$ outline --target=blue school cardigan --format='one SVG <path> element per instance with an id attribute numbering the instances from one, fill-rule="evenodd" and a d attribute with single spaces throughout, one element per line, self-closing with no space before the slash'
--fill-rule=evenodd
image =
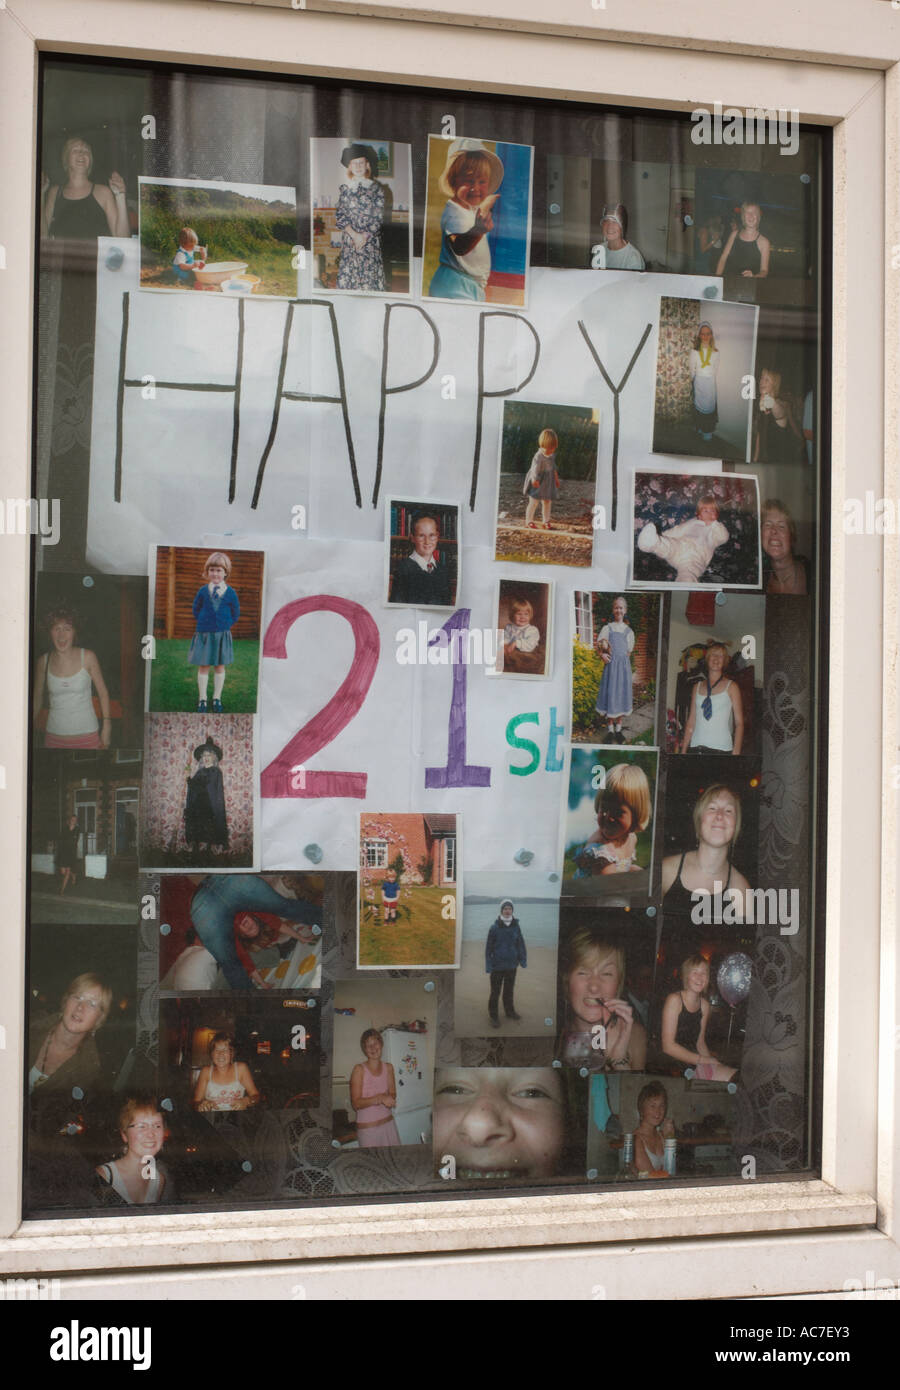
<path id="1" fill-rule="evenodd" d="M 218 609 L 214 608 L 207 584 L 198 591 L 193 602 L 193 613 L 197 621 L 197 632 L 202 633 L 211 633 L 228 631 L 238 619 L 240 612 L 238 596 L 229 585 L 220 599 Z"/>

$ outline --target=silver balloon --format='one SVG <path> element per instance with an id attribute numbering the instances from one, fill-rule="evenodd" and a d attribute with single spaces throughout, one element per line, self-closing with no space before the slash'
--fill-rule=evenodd
<path id="1" fill-rule="evenodd" d="M 749 993 L 752 971 L 752 961 L 746 953 L 733 953 L 725 958 L 720 965 L 716 977 L 719 990 L 722 996 L 730 1006 L 735 1007 L 745 999 Z"/>

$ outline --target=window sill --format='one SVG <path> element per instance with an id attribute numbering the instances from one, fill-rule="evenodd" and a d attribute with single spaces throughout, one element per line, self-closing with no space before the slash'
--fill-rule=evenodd
<path id="1" fill-rule="evenodd" d="M 353 1206 L 305 1210 L 160 1215 L 145 1222 L 132 1217 L 28 1222 L 0 1245 L 0 1261 L 8 1274 L 43 1274 L 156 1267 L 405 1255 L 628 1241 L 727 1236 L 873 1226 L 876 1219 L 876 1201 L 867 1194 L 841 1194 L 820 1180 L 766 1182 L 755 1186 L 637 1190 L 633 1188 L 590 1194 Z"/>

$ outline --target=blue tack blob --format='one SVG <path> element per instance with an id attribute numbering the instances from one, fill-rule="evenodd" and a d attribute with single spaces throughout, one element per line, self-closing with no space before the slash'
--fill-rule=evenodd
<path id="1" fill-rule="evenodd" d="M 314 842 L 304 847 L 303 853 L 311 862 L 316 864 L 320 863 L 323 858 L 323 852 L 320 846 Z"/>
<path id="2" fill-rule="evenodd" d="M 518 850 L 514 856 L 514 861 L 524 866 L 526 866 L 532 862 L 534 855 L 532 851 L 523 848 Z"/>

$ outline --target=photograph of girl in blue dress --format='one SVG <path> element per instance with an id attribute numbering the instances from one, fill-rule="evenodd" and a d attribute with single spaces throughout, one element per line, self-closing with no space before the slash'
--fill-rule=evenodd
<path id="1" fill-rule="evenodd" d="M 652 593 L 609 593 L 576 591 L 574 595 L 574 635 L 572 649 L 572 741 L 579 743 L 656 745 L 660 595 Z"/>
<path id="2" fill-rule="evenodd" d="M 152 588 L 151 611 L 155 653 L 150 666 L 148 708 L 152 712 L 194 712 L 205 715 L 256 713 L 257 705 L 264 569 L 264 552 L 233 550 L 224 551 L 187 547 L 158 546 L 151 570 Z"/>
<path id="3" fill-rule="evenodd" d="M 412 226 L 411 146 L 387 140 L 317 138 L 310 140 L 313 289 L 374 294 L 409 295 L 411 291 Z"/>

